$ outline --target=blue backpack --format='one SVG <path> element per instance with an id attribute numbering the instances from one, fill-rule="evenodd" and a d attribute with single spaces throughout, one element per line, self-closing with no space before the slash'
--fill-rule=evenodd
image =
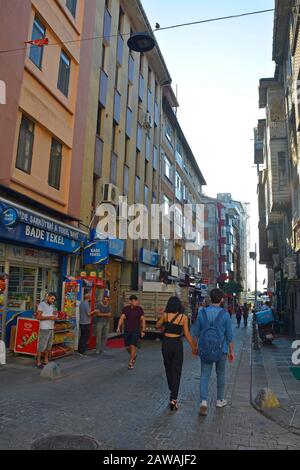
<path id="1" fill-rule="evenodd" d="M 208 319 L 207 314 L 205 309 L 203 309 L 204 328 L 201 332 L 199 342 L 199 354 L 202 361 L 208 363 L 218 362 L 222 358 L 224 341 L 225 341 L 225 335 L 223 339 L 217 327 L 218 327 L 221 321 L 223 315 L 224 309 L 222 308 L 214 322 L 211 325 Z"/>

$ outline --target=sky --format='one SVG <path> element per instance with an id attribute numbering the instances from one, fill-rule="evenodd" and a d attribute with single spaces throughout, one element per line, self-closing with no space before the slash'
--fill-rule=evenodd
<path id="1" fill-rule="evenodd" d="M 203 193 L 214 198 L 217 193 L 231 192 L 233 199 L 250 203 L 251 251 L 258 242 L 258 228 L 257 175 L 254 159 L 253 131 L 258 119 L 264 117 L 264 110 L 259 110 L 258 101 L 258 86 L 260 78 L 274 76 L 275 64 L 272 60 L 272 48 L 274 12 L 263 14 L 155 32 L 155 35 L 172 78 L 173 89 L 178 91 L 179 106 L 177 117 L 207 183 Z M 274 8 L 274 0 L 141 0 L 153 30 L 158 22 L 161 28 L 172 25 L 260 10 Z M 258 288 L 262 290 L 262 283 L 267 277 L 267 270 L 262 266 L 258 267 Z M 254 262 L 250 260 L 252 267 L 252 283 L 250 287 L 254 290 Z"/>

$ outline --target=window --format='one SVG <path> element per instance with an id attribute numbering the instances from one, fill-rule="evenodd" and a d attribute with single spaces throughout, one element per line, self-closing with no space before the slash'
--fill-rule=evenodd
<path id="1" fill-rule="evenodd" d="M 135 181 L 135 202 L 138 203 L 140 202 L 140 181 L 139 177 L 136 176 Z"/>
<path id="2" fill-rule="evenodd" d="M 77 0 L 67 0 L 66 3 L 66 5 L 69 10 L 74 18 L 75 18 L 76 14 L 76 12 Z"/>
<path id="3" fill-rule="evenodd" d="M 168 159 L 166 156 L 165 157 L 164 161 L 165 165 L 164 173 L 167 178 L 171 181 L 172 181 L 172 164 Z"/>
<path id="4" fill-rule="evenodd" d="M 124 165 L 123 182 L 123 192 L 124 196 L 128 196 L 129 190 L 129 170 L 128 166 Z"/>
<path id="5" fill-rule="evenodd" d="M 102 47 L 102 51 L 101 66 L 102 70 L 106 71 L 106 47 L 103 43 Z"/>
<path id="6" fill-rule="evenodd" d="M 182 200 L 182 185 L 183 183 L 181 178 L 177 172 L 176 173 L 176 195 L 177 199 Z"/>
<path id="7" fill-rule="evenodd" d="M 42 64 L 42 60 L 44 47 L 40 47 L 33 45 L 30 48 L 29 59 L 39 68 L 41 68 Z M 35 17 L 33 25 L 32 35 L 31 40 L 41 39 L 45 37 L 46 31 L 44 27 L 40 21 L 37 17 Z"/>
<path id="8" fill-rule="evenodd" d="M 182 150 L 182 146 L 180 141 L 178 139 L 176 147 L 176 161 L 182 169 L 183 165 Z"/>
<path id="9" fill-rule="evenodd" d="M 165 129 L 165 135 L 170 144 L 173 146 L 173 130 L 169 122 L 167 121 L 166 120 Z"/>
<path id="10" fill-rule="evenodd" d="M 31 170 L 32 155 L 33 151 L 34 135 L 34 123 L 24 116 L 23 115 L 20 127 L 18 147 L 16 163 L 16 168 L 17 168 L 29 174 L 30 174 Z"/>
<path id="11" fill-rule="evenodd" d="M 278 169 L 279 183 L 279 187 L 281 188 L 285 186 L 286 186 L 286 156 L 285 152 L 278 152 Z"/>
<path id="12" fill-rule="evenodd" d="M 163 197 L 164 211 L 164 216 L 169 216 L 170 210 L 170 200 L 164 193 Z"/>
<path id="13" fill-rule="evenodd" d="M 110 178 L 110 180 L 112 184 L 116 185 L 117 181 L 117 163 L 118 159 L 117 155 L 115 155 L 112 151 L 111 161 Z"/>
<path id="14" fill-rule="evenodd" d="M 61 169 L 62 153 L 62 146 L 59 142 L 54 139 L 52 139 L 52 140 L 49 169 L 48 180 L 49 187 L 50 186 L 58 190 L 59 190 L 60 186 Z"/>
<path id="15" fill-rule="evenodd" d="M 98 108 L 97 121 L 96 133 L 98 136 L 102 136 L 102 128 L 104 120 L 104 109 L 99 105 L 98 104 Z"/>
<path id="16" fill-rule="evenodd" d="M 148 186 L 145 185 L 144 190 L 144 205 L 147 206 L 148 206 L 149 200 L 149 190 Z"/>
<path id="17" fill-rule="evenodd" d="M 71 64 L 70 60 L 66 54 L 62 51 L 61 50 L 60 60 L 59 71 L 57 87 L 67 98 L 68 94 L 69 86 L 70 74 L 70 68 Z"/>
<path id="18" fill-rule="evenodd" d="M 139 123 L 137 126 L 137 142 L 136 146 L 138 151 L 141 151 L 142 147 L 142 127 Z"/>
<path id="19" fill-rule="evenodd" d="M 125 17 L 123 9 L 120 6 L 119 15 L 118 28 L 118 32 L 122 34 L 124 31 L 124 17 Z"/>

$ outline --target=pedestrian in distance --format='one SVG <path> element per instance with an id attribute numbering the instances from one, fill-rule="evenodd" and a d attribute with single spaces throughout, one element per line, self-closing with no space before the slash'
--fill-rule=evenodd
<path id="1" fill-rule="evenodd" d="M 240 325 L 242 317 L 242 309 L 240 305 L 237 308 L 236 317 L 238 328 L 240 328 Z"/>
<path id="2" fill-rule="evenodd" d="M 162 352 L 167 379 L 170 392 L 170 410 L 178 410 L 178 406 L 177 401 L 180 384 L 183 360 L 183 351 L 182 334 L 184 334 L 191 347 L 193 354 L 197 356 L 197 348 L 190 334 L 188 324 L 188 318 L 184 313 L 184 309 L 179 298 L 173 295 L 168 302 L 164 312 L 161 310 L 161 317 L 156 324 L 156 328 L 163 328 Z"/>
<path id="3" fill-rule="evenodd" d="M 47 296 L 45 301 L 43 301 L 38 305 L 37 310 L 36 318 L 40 321 L 37 353 L 36 362 L 36 366 L 39 368 L 43 368 L 43 364 L 41 362 L 41 356 L 44 352 L 44 364 L 47 365 L 49 361 L 49 352 L 51 351 L 53 343 L 54 331 L 55 320 L 57 319 L 57 315 L 54 314 L 54 304 L 57 298 L 55 293 L 49 293 Z"/>
<path id="4" fill-rule="evenodd" d="M 223 308 L 224 302 L 224 292 L 219 289 L 213 289 L 210 294 L 211 300 L 211 305 L 206 308 L 199 309 L 196 325 L 194 341 L 198 345 L 198 349 L 201 362 L 200 395 L 200 401 L 201 403 L 199 413 L 202 416 L 206 416 L 208 411 L 208 388 L 213 365 L 216 364 L 217 382 L 217 400 L 216 407 L 221 408 L 227 405 L 225 398 L 226 365 L 227 359 L 232 363 L 234 360 L 234 351 L 232 325 L 229 313 Z"/>
<path id="5" fill-rule="evenodd" d="M 249 311 L 247 303 L 244 303 L 243 308 L 243 314 L 244 326 L 246 329 L 248 322 Z"/>
<path id="6" fill-rule="evenodd" d="M 131 304 L 123 308 L 119 321 L 117 329 L 117 333 L 121 334 L 124 324 L 124 340 L 127 351 L 130 356 L 128 367 L 129 371 L 133 369 L 137 358 L 137 351 L 140 339 L 145 336 L 146 324 L 144 312 L 142 308 L 138 305 L 139 301 L 136 295 L 131 295 L 129 299 Z"/>
<path id="7" fill-rule="evenodd" d="M 79 310 L 80 317 L 79 321 L 80 331 L 80 337 L 78 347 L 78 352 L 81 354 L 85 354 L 87 349 L 87 345 L 90 334 L 91 322 L 91 318 L 92 314 L 90 306 L 91 298 L 91 293 L 85 293 L 84 300 L 80 303 Z"/>
<path id="8" fill-rule="evenodd" d="M 95 309 L 93 312 L 93 323 L 96 327 L 96 354 L 103 354 L 107 338 L 109 332 L 110 320 L 112 316 L 111 308 L 109 304 L 110 299 L 108 295 L 104 294 L 102 301 L 96 304 Z"/>

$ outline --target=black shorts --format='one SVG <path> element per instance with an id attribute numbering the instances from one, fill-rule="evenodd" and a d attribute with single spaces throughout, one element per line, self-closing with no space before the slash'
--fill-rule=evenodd
<path id="1" fill-rule="evenodd" d="M 124 335 L 124 339 L 125 345 L 126 347 L 133 346 L 137 347 L 140 337 L 140 330 L 132 330 L 134 331 L 126 332 L 125 330 Z"/>

